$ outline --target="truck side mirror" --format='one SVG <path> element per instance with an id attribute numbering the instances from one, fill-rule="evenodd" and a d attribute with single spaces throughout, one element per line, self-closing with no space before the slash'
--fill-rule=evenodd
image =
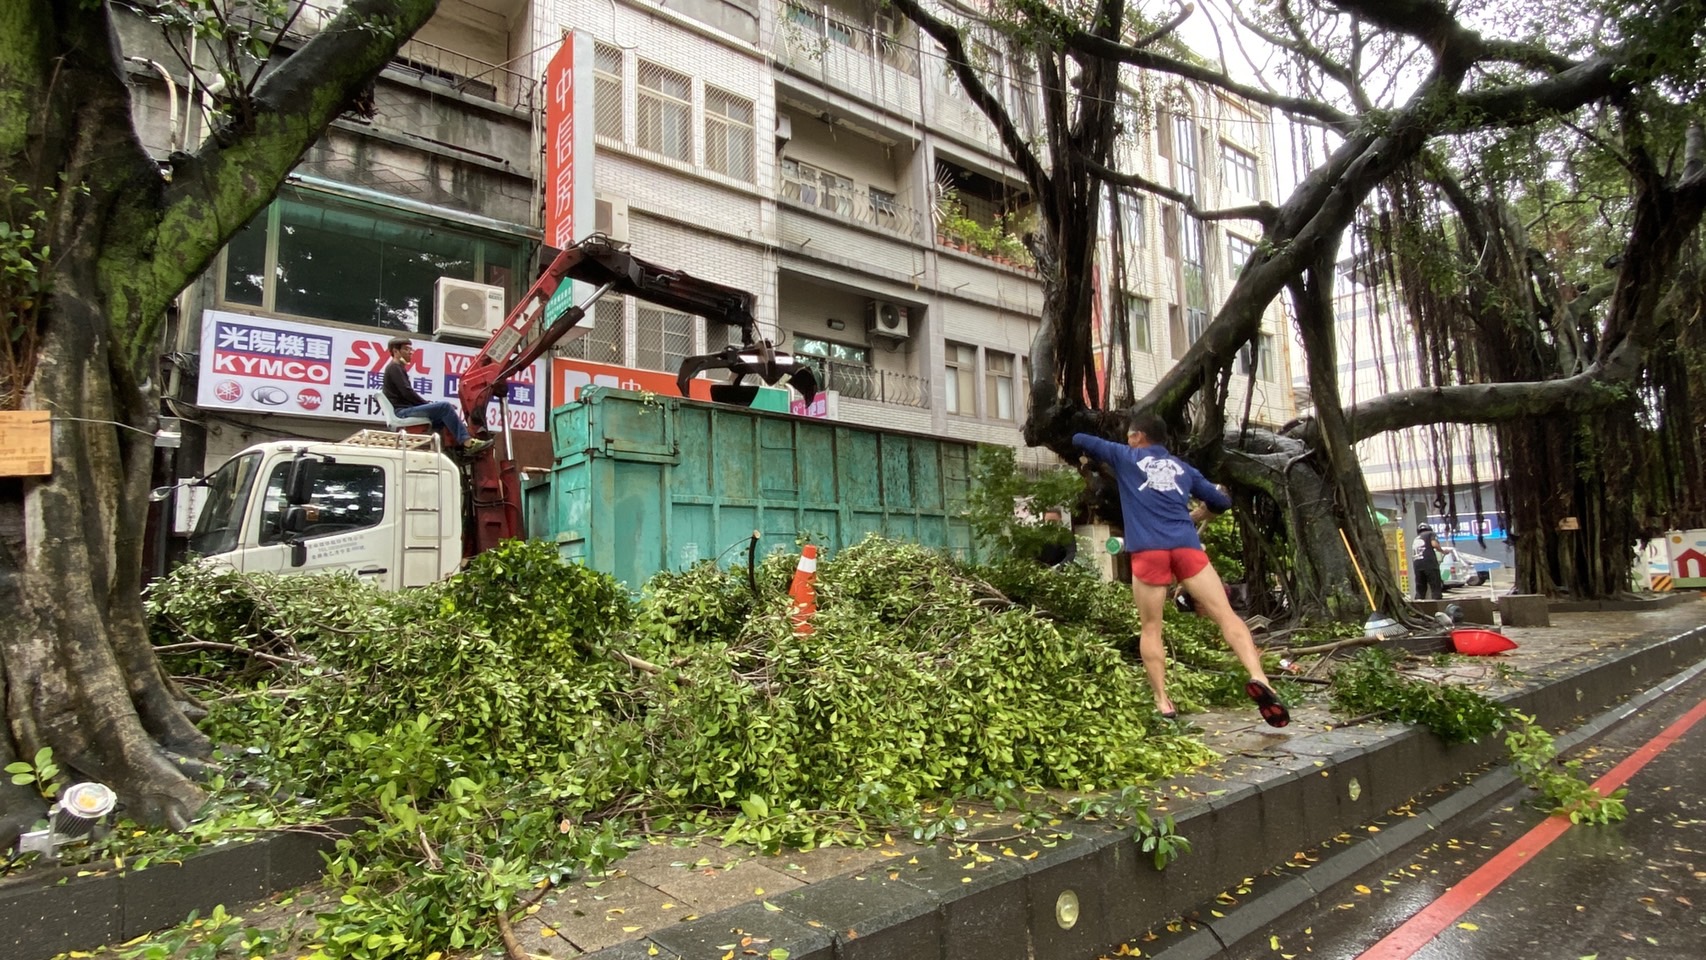
<path id="1" fill-rule="evenodd" d="M 303 505 L 311 502 L 314 483 L 318 476 L 320 461 L 299 454 L 292 462 L 286 481 L 286 502 L 291 505 Z"/>

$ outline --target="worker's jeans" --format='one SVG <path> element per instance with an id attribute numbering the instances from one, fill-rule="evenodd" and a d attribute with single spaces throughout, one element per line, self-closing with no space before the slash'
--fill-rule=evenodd
<path id="1" fill-rule="evenodd" d="M 469 439 L 469 434 L 456 409 L 448 401 L 435 401 L 424 404 L 396 409 L 398 418 L 409 418 L 424 417 L 429 419 L 435 429 L 449 432 L 457 446 L 466 444 Z"/>

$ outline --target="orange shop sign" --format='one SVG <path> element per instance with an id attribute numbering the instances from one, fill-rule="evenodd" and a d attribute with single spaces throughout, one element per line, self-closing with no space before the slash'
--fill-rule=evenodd
<path id="1" fill-rule="evenodd" d="M 630 368 L 576 359 L 559 357 L 552 360 L 552 405 L 556 406 L 576 400 L 582 387 L 599 386 L 635 391 L 644 391 L 670 397 L 679 396 L 675 376 L 664 372 Z M 694 399 L 709 400 L 711 382 L 701 377 L 690 381 L 690 396 Z"/>

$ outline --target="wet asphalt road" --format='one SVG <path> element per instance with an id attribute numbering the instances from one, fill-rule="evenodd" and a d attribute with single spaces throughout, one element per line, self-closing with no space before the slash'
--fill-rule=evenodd
<path id="1" fill-rule="evenodd" d="M 1544 849 L 1525 857 L 1513 874 L 1413 952 L 1383 948 L 1382 958 L 1432 960 L 1706 960 L 1706 720 L 1695 725 L 1628 780 L 1628 819 L 1612 826 L 1572 826 Z M 1295 916 L 1240 943 L 1229 955 L 1250 958 L 1354 960 L 1435 899 L 1547 819 L 1526 790 L 1509 795 L 1476 819 L 1458 824 L 1402 859 L 1346 881 L 1321 899 L 1322 909 Z M 1591 782 L 1706 700 L 1706 674 L 1653 703 L 1579 755 Z"/>

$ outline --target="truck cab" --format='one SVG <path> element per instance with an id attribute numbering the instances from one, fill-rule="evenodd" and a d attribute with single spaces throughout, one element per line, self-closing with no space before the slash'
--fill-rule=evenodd
<path id="1" fill-rule="evenodd" d="M 366 429 L 341 443 L 282 441 L 254 445 L 232 457 L 201 483 L 209 488 L 188 547 L 206 563 L 246 572 L 293 573 L 349 573 L 389 590 L 424 585 L 454 573 L 462 560 L 464 539 L 462 474 L 431 437 Z"/>

